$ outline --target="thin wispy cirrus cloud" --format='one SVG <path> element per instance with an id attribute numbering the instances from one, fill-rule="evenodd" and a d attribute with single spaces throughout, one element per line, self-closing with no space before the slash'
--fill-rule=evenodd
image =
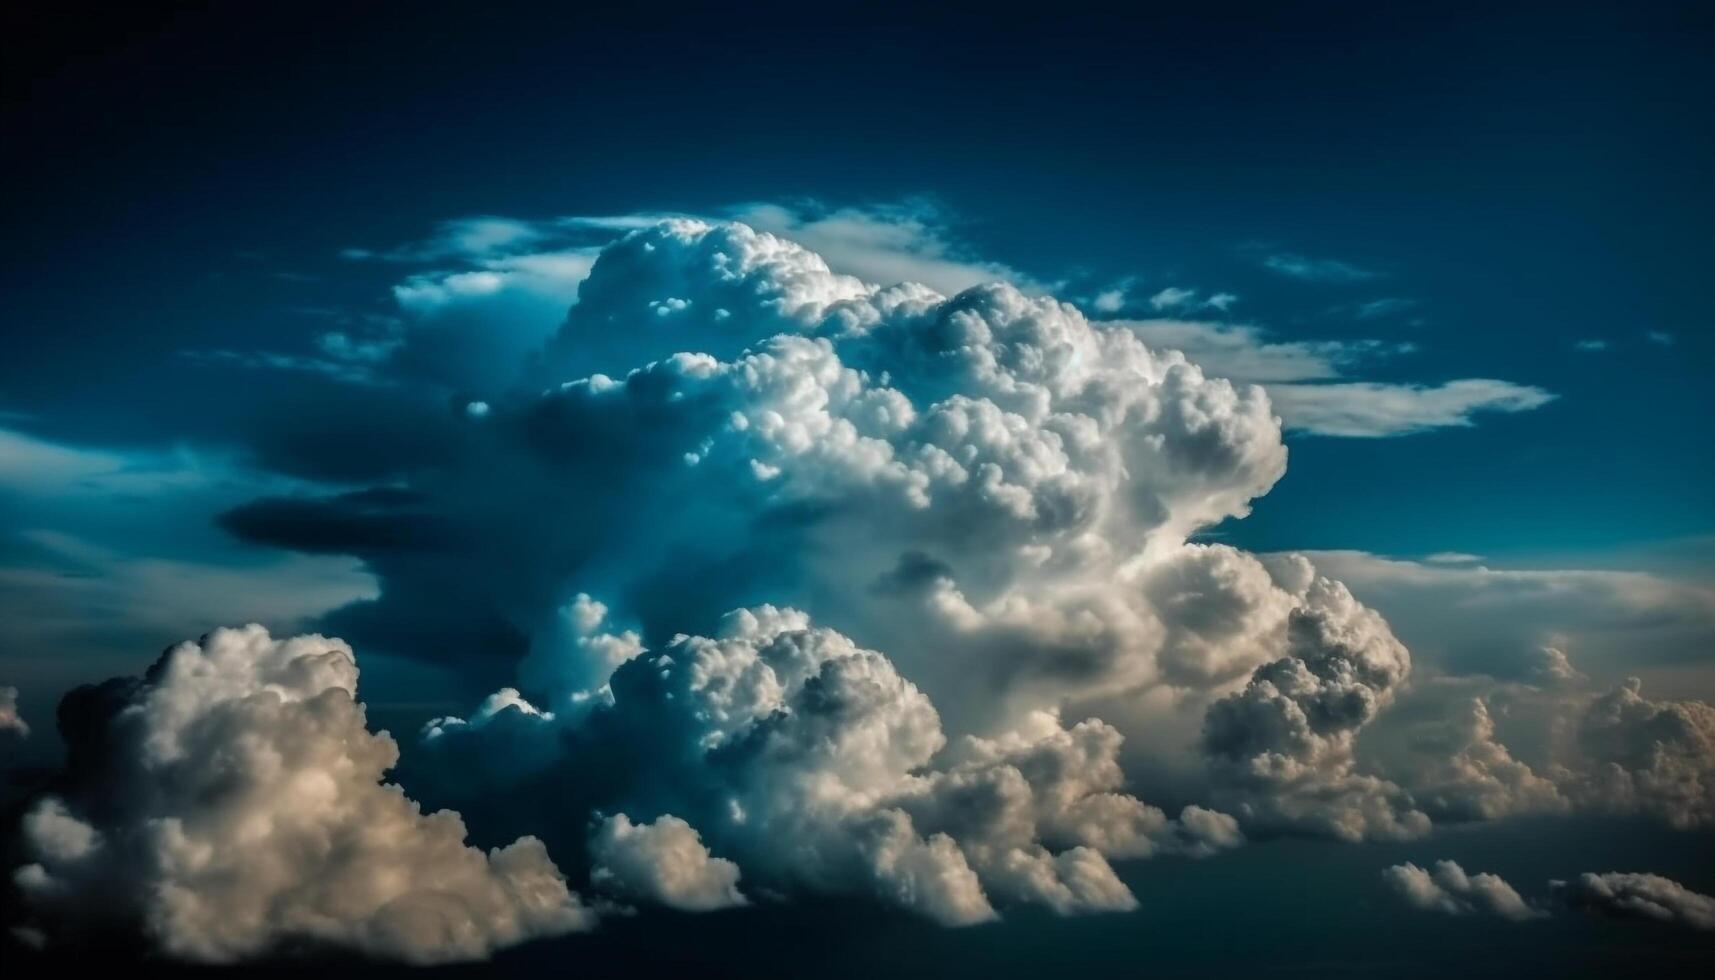
<path id="1" fill-rule="evenodd" d="M 1201 297 L 1198 290 L 1169 286 L 1150 296 L 1148 302 L 1151 309 L 1158 311 L 1178 310 L 1182 311 L 1197 310 L 1214 310 L 1224 313 L 1239 299 L 1234 293 L 1219 292 L 1205 298 Z"/>
<path id="2" fill-rule="evenodd" d="M 1300 254 L 1288 252 L 1275 252 L 1264 256 L 1261 260 L 1262 267 L 1287 278 L 1317 283 L 1353 283 L 1374 280 L 1383 274 L 1339 259 L 1310 257 Z"/>

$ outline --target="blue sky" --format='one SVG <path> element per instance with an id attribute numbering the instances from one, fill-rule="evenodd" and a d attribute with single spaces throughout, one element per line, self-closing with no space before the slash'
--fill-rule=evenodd
<path id="1" fill-rule="evenodd" d="M 1334 3 L 1144 9 L 1127 18 L 1078 10 L 1008 11 L 961 5 L 889 16 L 841 4 L 676 11 L 305 7 L 111 15 L 19 13 L 8 46 L 0 400 L 0 671 L 36 735 L 14 749 L 29 765 L 55 765 L 54 704 L 75 685 L 142 671 L 165 645 L 242 622 L 337 633 L 358 647 L 371 721 L 400 735 L 511 684 L 541 694 L 543 649 L 712 635 L 728 608 L 788 603 L 914 668 L 898 626 L 841 594 L 955 581 L 984 617 L 1032 600 L 1048 576 L 925 531 L 888 574 L 856 587 L 820 564 L 844 542 L 854 567 L 882 560 L 848 541 L 851 500 L 756 512 L 737 489 L 646 479 L 624 468 L 678 447 L 672 426 L 603 429 L 560 381 L 627 371 L 687 349 L 734 361 L 779 329 L 833 337 L 827 324 L 784 327 L 676 264 L 679 249 L 738 261 L 754 245 L 650 229 L 663 218 L 742 222 L 817 252 L 836 275 L 815 288 L 921 281 L 946 298 L 993 279 L 1072 304 L 1101 334 L 1183 352 L 1209 375 L 1266 388 L 1286 462 L 1190 462 L 1172 478 L 1210 484 L 1200 505 L 1155 487 L 1154 511 L 1095 535 L 1165 535 L 1111 572 L 1122 579 L 1168 550 L 1231 545 L 1249 575 L 1308 601 L 1284 553 L 1300 553 L 1380 613 L 1413 657 L 1413 685 L 1375 694 L 1404 720 L 1340 750 L 1433 804 L 1395 756 L 1451 698 L 1487 698 L 1515 755 L 1549 771 L 1530 719 L 1585 708 L 1629 676 L 1696 718 L 1715 694 L 1714 266 L 1715 14 L 1699 3 L 1458 5 L 1429 12 Z M 1118 675 L 1055 695 L 1052 711 L 1114 720 L 1130 745 L 1197 736 L 1183 706 L 1245 696 L 1243 670 L 1187 695 Z M 930 661 L 919 678 L 954 736 L 993 737 L 1045 683 L 1022 666 L 964 704 Z M 437 779 L 428 748 L 405 746 L 406 788 L 500 842 L 536 829 Z M 1220 778 L 1133 751 L 1124 784 L 1166 807 L 1220 800 Z M 950 389 L 865 334 L 840 354 L 923 409 Z M 1706 824 L 1675 822 L 1687 847 L 1620 850 L 1709 891 Z M 608 604 L 599 633 L 552 619 L 579 590 Z M 1502 864 L 1510 824 L 1473 829 L 1465 850 Z M 1243 873 L 1281 882 L 1299 841 Z M 1258 835 L 1283 798 L 1234 804 Z M 1012 295 L 979 294 L 972 314 L 999 323 Z M 1573 872 L 1542 856 L 1517 863 L 1532 878 Z M 1394 843 L 1373 853 L 1389 862 L 1441 857 Z M 721 453 L 712 436 L 686 453 L 688 467 Z M 795 265 L 764 286 L 793 289 Z M 1598 837 L 1594 821 L 1555 834 Z"/>
<path id="2" fill-rule="evenodd" d="M 702 31 L 615 25 L 634 44 L 582 43 L 598 26 L 522 44 L 513 58 L 491 56 L 520 42 L 505 17 L 452 37 L 359 19 L 352 36 L 371 39 L 363 65 L 333 62 L 328 38 L 268 47 L 247 65 L 207 48 L 217 23 L 135 42 L 107 62 L 83 62 L 39 83 L 45 95 L 15 109 L 38 147 L 8 164 L 33 191 L 9 205 L 7 289 L 20 348 L 0 382 L 22 429 L 81 443 L 159 445 L 194 434 L 231 438 L 180 400 L 221 380 L 175 357 L 182 348 L 259 346 L 306 331 L 294 308 L 374 308 L 377 283 L 334 256 L 342 246 L 415 241 L 438 221 L 483 214 L 535 217 L 671 210 L 713 214 L 745 202 L 819 200 L 833 207 L 933 199 L 969 253 L 1091 292 L 1131 277 L 1141 298 L 1169 286 L 1240 295 L 1230 315 L 1285 340 L 1371 338 L 1416 349 L 1366 368 L 1365 378 L 1433 383 L 1456 377 L 1496 378 L 1541 387 L 1559 397 L 1541 410 L 1459 431 L 1378 444 L 1320 440 L 1295 443 L 1295 478 L 1270 497 L 1249 529 L 1260 546 L 1522 554 L 1611 547 L 1708 533 L 1707 339 L 1710 124 L 1693 100 L 1711 81 L 1694 9 L 1647 5 L 1638 12 L 1540 7 L 1493 15 L 1482 31 L 1426 22 L 1398 31 L 1389 16 L 1352 7 L 1197 18 L 1159 12 L 1117 33 L 1080 18 L 973 30 L 958 17 L 854 36 L 837 72 L 819 69 L 808 38 L 840 18 L 779 19 L 779 32 L 752 38 L 715 22 Z M 1266 267 L 1269 256 L 1310 258 L 1361 277 L 1292 276 Z M 1336 479 L 1365 520 L 1326 519 L 1317 503 Z M 1354 312 L 1381 299 L 1413 304 L 1365 318 Z M 676 80 L 708 77 L 693 97 Z"/>

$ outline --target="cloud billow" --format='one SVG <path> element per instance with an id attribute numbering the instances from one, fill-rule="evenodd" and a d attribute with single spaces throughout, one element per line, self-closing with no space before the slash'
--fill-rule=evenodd
<path id="1" fill-rule="evenodd" d="M 877 286 L 835 271 L 808 249 L 744 225 L 675 218 L 634 228 L 592 257 L 569 314 L 505 384 L 459 392 L 420 419 L 415 438 L 433 446 L 382 486 L 263 498 L 226 512 L 222 525 L 252 543 L 361 558 L 381 591 L 324 618 L 361 649 L 453 668 L 476 709 L 428 723 L 406 761 L 413 793 L 498 822 L 531 835 L 488 855 L 467 845 L 456 813 L 427 815 L 382 777 L 397 753 L 364 725 L 351 649 L 338 641 L 230 630 L 177 649 L 153 673 L 71 698 L 74 788 L 37 808 L 27 831 L 36 859 L 18 877 L 42 922 L 75 922 L 75 897 L 105 887 L 165 950 L 222 961 L 311 941 L 421 962 L 478 957 L 516 941 L 593 927 L 596 916 L 571 887 L 608 901 L 707 911 L 780 898 L 862 895 L 951 927 L 991 921 L 1022 905 L 1066 915 L 1123 912 L 1138 905 L 1113 863 L 1165 855 L 1207 858 L 1258 836 L 1305 832 L 1353 841 L 1420 837 L 1442 816 L 1487 818 L 1576 799 L 1624 773 L 1636 810 L 1707 820 L 1707 750 L 1697 709 L 1599 702 L 1584 755 L 1543 775 L 1510 756 L 1484 714 L 1463 720 L 1446 767 L 1381 772 L 1357 750 L 1412 688 L 1413 657 L 1381 616 L 1302 556 L 1260 557 L 1194 536 L 1249 509 L 1286 471 L 1282 424 L 1264 388 L 1211 376 L 1180 352 L 1154 350 L 1129 326 L 1088 321 L 1075 306 L 994 281 L 946 296 L 925 285 Z M 1192 792 L 1164 812 L 1127 767 L 1126 746 L 1188 767 Z M 464 228 L 487 251 L 518 241 L 517 227 Z M 1680 752 L 1644 757 L 1636 732 L 1670 731 Z M 210 908 L 275 909 L 211 925 Z M 365 878 L 336 894 L 316 886 L 345 872 Z M 245 849 L 259 859 L 236 871 L 219 865 Z M 1152 710 L 1179 727 L 1161 739 Z"/>
<path id="2" fill-rule="evenodd" d="M 425 963 L 475 959 L 522 940 L 586 929 L 595 921 L 536 839 L 527 837 L 487 853 L 466 845 L 464 826 L 456 812 L 425 814 L 397 787 L 380 781 L 398 757 L 393 739 L 369 732 L 356 694 L 357 670 L 352 651 L 341 642 L 312 635 L 277 641 L 259 627 L 219 631 L 167 651 L 147 675 L 74 691 L 60 712 L 73 759 L 62 789 L 36 803 L 23 822 L 24 845 L 33 861 L 14 872 L 14 881 L 32 908 L 57 932 L 137 927 L 175 957 L 226 963 L 293 945 L 349 946 L 374 955 Z"/>

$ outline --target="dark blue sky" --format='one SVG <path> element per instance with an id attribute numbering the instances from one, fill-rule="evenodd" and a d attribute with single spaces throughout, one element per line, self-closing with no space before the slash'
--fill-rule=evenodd
<path id="1" fill-rule="evenodd" d="M 1241 294 L 1240 313 L 1283 338 L 1375 337 L 1418 347 L 1369 371 L 1368 379 L 1434 382 L 1473 375 L 1539 386 L 1560 397 L 1539 411 L 1399 440 L 1297 439 L 1293 472 L 1241 531 L 1249 545 L 1519 555 L 1588 550 L 1710 533 L 1709 320 L 1715 126 L 1705 108 L 1715 76 L 1708 5 L 1513 5 L 1411 13 L 1357 4 L 1312 4 L 1291 10 L 1218 4 L 1198 11 L 1147 10 L 1130 17 L 965 8 L 896 14 L 785 5 L 736 22 L 720 11 L 673 12 L 349 10 L 326 7 L 136 15 L 118 26 L 71 14 L 14 14 L 52 19 L 46 42 L 15 61 L 9 91 L 4 281 L 13 354 L 0 369 L 0 401 L 30 432 L 99 445 L 232 437 L 199 407 L 223 382 L 175 357 L 183 348 L 241 346 L 296 329 L 287 308 L 375 301 L 333 256 L 342 245 L 407 241 L 449 217 L 717 210 L 735 202 L 815 199 L 841 206 L 932 195 L 973 251 L 1041 277 L 1199 284 Z M 1335 259 L 1379 274 L 1364 283 L 1303 283 L 1259 268 L 1259 249 Z M 1357 321 L 1350 305 L 1388 296 L 1414 301 L 1409 316 Z"/>

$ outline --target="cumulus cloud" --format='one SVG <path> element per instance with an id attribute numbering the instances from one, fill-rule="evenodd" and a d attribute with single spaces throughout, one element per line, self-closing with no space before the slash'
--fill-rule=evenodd
<path id="1" fill-rule="evenodd" d="M 1341 584 L 1318 576 L 1304 587 L 1303 605 L 1289 615 L 1286 656 L 1258 667 L 1245 688 L 1210 705 L 1205 722 L 1202 744 L 1241 815 L 1261 825 L 1314 830 L 1347 839 L 1416 837 L 1428 831 L 1429 820 L 1397 785 L 1356 771 L 1353 746 L 1358 734 L 1391 702 L 1410 671 L 1410 656 L 1377 614 L 1359 604 Z"/>
<path id="2" fill-rule="evenodd" d="M 666 814 L 649 824 L 635 824 L 623 813 L 605 819 L 597 829 L 591 850 L 595 863 L 591 882 L 624 895 L 645 899 L 687 911 L 708 911 L 747 904 L 738 887 L 740 869 L 732 861 L 712 856 L 695 829 L 678 817 Z"/>
<path id="3" fill-rule="evenodd" d="M 1572 793 L 1587 806 L 1623 812 L 1641 812 L 1660 816 L 1676 827 L 1704 827 L 1715 823 L 1715 706 L 1696 700 L 1654 700 L 1644 697 L 1640 680 L 1631 678 L 1591 701 L 1577 727 L 1574 771 L 1566 777 Z"/>
<path id="4" fill-rule="evenodd" d="M 24 819 L 24 843 L 33 861 L 14 873 L 33 913 L 53 932 L 68 937 L 93 926 L 138 924 L 168 954 L 192 960 L 227 963 L 295 944 L 346 946 L 384 957 L 427 963 L 480 958 L 502 945 L 591 927 L 594 917 L 568 888 L 540 841 L 528 837 L 487 853 L 467 846 L 460 816 L 448 810 L 426 815 L 399 788 L 380 781 L 398 756 L 391 738 L 369 732 L 356 694 L 357 666 L 349 646 L 316 635 L 276 640 L 258 626 L 216 632 L 168 650 L 143 678 L 122 678 L 72 693 L 60 710 L 72 760 L 60 795 L 42 798 Z"/>
<path id="5" fill-rule="evenodd" d="M 1098 292 L 1091 300 L 1091 307 L 1097 312 L 1107 314 L 1116 313 L 1124 307 L 1127 301 L 1127 291 L 1130 287 L 1130 282 L 1126 281 L 1116 285 L 1111 288 Z"/>
<path id="6" fill-rule="evenodd" d="M 1512 757 L 1481 705 L 1443 719 L 1444 767 L 1400 775 L 1368 766 L 1358 748 L 1406 688 L 1413 658 L 1386 623 L 1315 561 L 1190 542 L 1200 530 L 1246 513 L 1285 471 L 1281 424 L 1264 389 L 1210 375 L 1182 353 L 1157 349 L 1134 323 L 1089 321 L 1076 307 L 995 282 L 947 296 L 926 285 L 875 286 L 788 240 L 745 225 L 674 218 L 623 231 L 595 257 L 571 307 L 515 385 L 451 399 L 432 426 L 438 452 L 396 484 L 329 495 L 266 498 L 227 513 L 225 526 L 250 541 L 360 557 L 382 583 L 379 597 L 335 612 L 327 624 L 384 650 L 451 664 L 497 692 L 466 716 L 434 720 L 420 741 L 425 784 L 473 803 L 550 784 L 534 801 L 566 829 L 615 815 L 568 852 L 616 892 L 688 908 L 742 879 L 751 894 L 869 894 L 951 926 L 986 921 L 1018 903 L 1069 913 L 1120 911 L 1136 903 L 1112 863 L 1163 854 L 1211 855 L 1254 836 L 1296 831 L 1353 839 L 1417 837 L 1435 816 L 1469 820 L 1550 807 L 1564 787 Z M 1190 719 L 1182 738 L 1132 746 L 1198 768 L 1171 816 L 1138 797 L 1122 749 L 1153 704 Z M 1230 346 L 1279 378 L 1335 377 L 1348 348 L 1300 345 L 1267 352 L 1243 332 Z"/>
<path id="7" fill-rule="evenodd" d="M 1418 732 L 1412 747 L 1416 753 L 1407 780 L 1420 806 L 1437 820 L 1493 820 L 1514 814 L 1563 811 L 1568 805 L 1555 783 L 1516 758 L 1496 737 L 1496 727 L 1485 699 L 1476 697 L 1454 706 L 1445 716 Z"/>
<path id="8" fill-rule="evenodd" d="M 330 620 L 337 630 L 405 648 L 373 627 L 418 622 L 445 566 L 415 561 L 390 542 L 423 538 L 383 530 L 436 518 L 447 544 L 492 574 L 461 586 L 462 610 L 433 601 L 430 616 L 484 613 L 537 643 L 550 628 L 548 611 L 568 601 L 562 582 L 595 585 L 642 634 L 706 628 L 720 612 L 777 589 L 828 605 L 838 621 L 872 624 L 887 648 L 917 669 L 930 635 L 975 635 L 974 623 L 1013 623 L 1024 629 L 1023 603 L 1065 605 L 1073 644 L 1058 662 L 991 657 L 994 671 L 1086 678 L 1090 687 L 1147 673 L 1150 624 L 1115 658 L 1141 603 L 1113 595 L 1112 578 L 1153 540 L 1166 552 L 1194 528 L 1244 512 L 1284 469 L 1278 429 L 1260 391 L 1209 378 L 1178 355 L 1156 355 L 1126 331 L 1096 327 L 1071 307 L 994 284 L 947 299 L 918 286 L 880 290 L 836 273 L 804 249 L 741 226 L 675 221 L 641 230 L 603 251 L 540 371 L 579 379 L 534 398 L 488 400 L 491 412 L 449 433 L 449 445 L 469 455 L 412 479 L 414 498 L 385 501 L 348 546 L 388 581 L 381 600 Z M 352 508 L 346 500 L 260 504 L 228 522 L 252 540 L 320 549 Z M 876 589 L 913 554 L 945 569 L 953 590 Z M 697 594 L 662 609 L 664 586 L 695 575 Z M 495 481 L 468 482 L 477 470 L 495 476 L 509 500 L 496 507 Z M 577 512 L 578 521 L 526 521 L 524 515 Z M 667 298 L 684 301 L 670 317 L 654 313 Z"/>
<path id="9" fill-rule="evenodd" d="M 1704 931 L 1715 930 L 1715 898 L 1695 892 L 1666 877 L 1648 873 L 1583 873 L 1576 880 L 1551 882 L 1558 897 L 1571 906 L 1611 915 L 1648 919 Z"/>
<path id="10" fill-rule="evenodd" d="M 993 737 L 966 736 L 950 747 L 934 704 L 885 657 L 809 620 L 801 611 L 764 606 L 730 613 L 713 636 L 678 636 L 663 649 L 631 657 L 611 675 L 608 698 L 565 726 L 567 750 L 556 770 L 561 780 L 591 786 L 605 778 L 587 768 L 618 756 L 626 761 L 593 808 L 650 806 L 675 815 L 641 827 L 622 814 L 603 822 L 591 842 L 592 880 L 615 891 L 687 908 L 717 908 L 735 897 L 738 874 L 775 894 L 817 893 L 869 894 L 950 926 L 987 921 L 1006 905 L 1040 904 L 1063 914 L 1126 911 L 1137 903 L 1109 862 L 1171 853 L 1202 858 L 1243 843 L 1234 818 L 1202 807 L 1188 806 L 1174 819 L 1125 792 L 1118 730 L 1093 718 L 1068 727 L 1053 712 L 1033 712 Z M 432 741 L 500 745 L 485 727 L 432 731 Z"/>
<path id="11" fill-rule="evenodd" d="M 993 283 L 947 298 L 921 286 L 880 288 L 834 271 L 813 252 L 745 226 L 676 219 L 634 230 L 600 253 L 569 316 L 537 364 L 540 377 L 573 377 L 542 392 L 488 401 L 491 410 L 454 431 L 470 458 L 414 478 L 411 498 L 392 501 L 356 532 L 345 499 L 259 506 L 233 525 L 250 537 L 303 548 L 343 536 L 384 580 L 383 597 L 333 619 L 344 630 L 399 623 L 421 630 L 425 606 L 505 624 L 518 640 L 484 646 L 527 656 L 518 689 L 552 715 L 608 700 L 601 678 L 624 676 L 642 645 L 668 650 L 675 635 L 709 634 L 719 614 L 759 596 L 788 596 L 889 657 L 936 706 L 941 725 L 983 738 L 1013 730 L 1032 713 L 1163 686 L 1179 691 L 1192 708 L 1216 700 L 1204 745 L 1241 823 L 1359 837 L 1420 834 L 1425 819 L 1397 786 L 1360 770 L 1353 753 L 1358 732 L 1393 699 L 1410 659 L 1381 620 L 1307 565 L 1271 569 L 1235 549 L 1185 543 L 1196 530 L 1245 512 L 1285 468 L 1279 427 L 1262 390 L 1209 377 L 1179 354 L 1153 351 L 1128 324 L 1090 323 L 1073 307 Z M 440 602 L 442 567 L 399 549 L 432 529 L 459 563 L 491 570 L 481 581 L 458 581 L 459 604 Z M 595 588 L 627 631 L 586 623 L 566 584 Z M 685 814 L 704 834 L 719 834 L 697 808 L 651 810 Z M 891 817 L 883 838 L 903 840 Z"/>
<path id="12" fill-rule="evenodd" d="M 1488 914 L 1515 921 L 1522 921 L 1544 917 L 1546 913 L 1530 905 L 1503 879 L 1491 873 L 1467 874 L 1455 861 L 1437 861 L 1429 871 L 1409 862 L 1389 867 L 1383 871 L 1384 881 L 1406 902 L 1416 908 L 1453 915 Z"/>

